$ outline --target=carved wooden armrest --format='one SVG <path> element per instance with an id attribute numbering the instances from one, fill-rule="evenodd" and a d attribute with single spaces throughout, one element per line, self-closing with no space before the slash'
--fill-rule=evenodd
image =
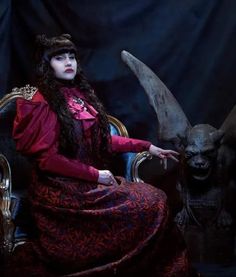
<path id="1" fill-rule="evenodd" d="M 139 168 L 140 164 L 144 162 L 146 160 L 151 160 L 153 156 L 147 151 L 145 151 L 137 154 L 133 161 L 132 166 L 132 181 L 137 182 L 145 182 L 140 178 L 139 173 Z"/>

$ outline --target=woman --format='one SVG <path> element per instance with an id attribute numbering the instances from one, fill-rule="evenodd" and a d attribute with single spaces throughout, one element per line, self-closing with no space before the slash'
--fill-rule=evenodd
<path id="1" fill-rule="evenodd" d="M 58 275 L 76 273 L 72 276 L 126 276 L 139 273 L 148 276 L 187 276 L 191 275 L 184 244 L 175 227 L 169 219 L 165 193 L 147 184 L 139 183 L 127 183 L 123 178 L 114 176 L 108 169 L 108 161 L 113 152 L 137 152 L 146 150 L 162 159 L 170 158 L 176 160 L 178 155 L 175 151 L 158 148 L 147 141 L 133 139 L 116 136 L 110 136 L 108 120 L 102 105 L 84 76 L 78 61 L 76 48 L 68 34 L 48 39 L 43 35 L 38 37 L 37 68 L 37 84 L 38 90 L 30 101 L 21 99 L 17 103 L 17 114 L 14 124 L 13 136 L 16 142 L 17 150 L 31 158 L 34 163 L 33 180 L 29 190 L 32 212 L 37 228 L 37 237 L 32 243 L 31 258 L 34 252 L 41 263 L 34 264 L 33 272 L 38 272 L 36 276 Z M 32 261 L 28 258 L 28 264 L 22 260 L 21 265 L 25 268 L 20 271 L 30 275 Z"/>

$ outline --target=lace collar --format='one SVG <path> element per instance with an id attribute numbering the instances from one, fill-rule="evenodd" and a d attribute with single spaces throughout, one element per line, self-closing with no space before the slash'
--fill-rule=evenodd
<path id="1" fill-rule="evenodd" d="M 62 87 L 61 89 L 64 94 L 65 97 L 68 104 L 69 109 L 73 115 L 73 117 L 77 120 L 82 120 L 83 125 L 84 129 L 88 129 L 89 128 L 96 122 L 96 118 L 98 113 L 92 106 L 88 104 L 85 97 L 82 92 L 81 92 L 76 88 L 70 88 Z"/>

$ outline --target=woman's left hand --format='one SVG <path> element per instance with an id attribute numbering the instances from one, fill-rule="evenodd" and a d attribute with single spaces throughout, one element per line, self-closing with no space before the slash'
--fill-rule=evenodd
<path id="1" fill-rule="evenodd" d="M 165 149 L 167 150 L 158 147 L 154 145 L 151 145 L 149 149 L 149 153 L 160 158 L 161 159 L 165 159 L 169 158 L 177 162 L 180 160 L 178 158 L 179 154 L 179 153 L 173 150 L 171 150 Z"/>

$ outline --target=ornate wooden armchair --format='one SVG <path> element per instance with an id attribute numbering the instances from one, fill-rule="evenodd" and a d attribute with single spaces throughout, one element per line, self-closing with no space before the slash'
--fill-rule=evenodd
<path id="1" fill-rule="evenodd" d="M 0 206 L 1 210 L 0 225 L 0 246 L 1 254 L 6 257 L 8 255 L 20 244 L 22 244 L 34 234 L 34 228 L 31 223 L 26 192 L 30 179 L 31 166 L 28 160 L 16 151 L 14 142 L 11 135 L 12 131 L 13 122 L 15 115 L 15 99 L 20 98 L 31 99 L 36 91 L 37 89 L 28 85 L 21 88 L 16 88 L 10 93 L 4 96 L 0 101 Z M 151 159 L 151 155 L 146 152 L 136 154 L 134 153 L 127 153 L 121 154 L 122 166 L 123 172 L 121 174 L 131 181 L 143 181 L 139 176 L 139 165 L 145 160 Z M 124 125 L 117 119 L 109 115 L 110 129 L 112 134 L 123 136 L 128 136 L 128 133 Z"/>

